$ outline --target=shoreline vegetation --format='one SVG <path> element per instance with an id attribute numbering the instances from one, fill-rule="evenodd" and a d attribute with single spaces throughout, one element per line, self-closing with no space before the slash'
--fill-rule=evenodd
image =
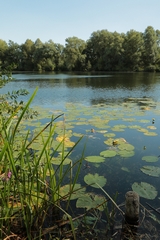
<path id="1" fill-rule="evenodd" d="M 34 43 L 31 39 L 27 39 L 24 44 L 18 44 L 10 39 L 7 44 L 4 40 L 0 39 L 0 64 L 2 72 L 19 71 L 37 71 L 41 72 L 50 71 L 84 71 L 88 72 L 97 71 L 131 71 L 138 72 L 145 71 L 149 72 L 160 71 L 160 30 L 155 30 L 152 26 L 148 26 L 143 33 L 133 30 L 131 30 L 126 33 L 110 32 L 107 30 L 99 30 L 92 33 L 89 39 L 85 41 L 74 36 L 66 38 L 65 46 L 50 40 L 44 43 L 38 38 Z"/>

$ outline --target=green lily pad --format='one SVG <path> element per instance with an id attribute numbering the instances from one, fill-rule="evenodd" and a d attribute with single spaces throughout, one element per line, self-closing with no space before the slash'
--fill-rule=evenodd
<path id="1" fill-rule="evenodd" d="M 104 134 L 108 131 L 106 130 L 97 130 L 96 132 Z"/>
<path id="2" fill-rule="evenodd" d="M 157 136 L 158 134 L 154 132 L 148 132 L 150 131 L 146 132 L 145 131 L 144 135 L 151 136 Z"/>
<path id="3" fill-rule="evenodd" d="M 128 127 L 131 129 L 137 129 L 137 130 L 141 128 L 141 126 L 137 125 L 132 125 Z"/>
<path id="4" fill-rule="evenodd" d="M 127 126 L 123 124 L 118 124 L 120 125 L 114 125 L 114 128 L 127 128 Z"/>
<path id="5" fill-rule="evenodd" d="M 140 120 L 139 121 L 139 122 L 144 123 L 149 123 L 150 121 L 151 120 L 142 119 Z"/>
<path id="6" fill-rule="evenodd" d="M 59 195 L 63 198 L 61 199 L 66 200 L 70 197 L 71 201 L 72 200 L 76 199 L 84 195 L 86 190 L 87 189 L 83 187 L 82 189 L 81 184 L 75 184 L 73 189 L 72 190 L 73 185 L 68 184 L 63 186 L 60 188 Z"/>
<path id="7" fill-rule="evenodd" d="M 117 152 L 113 150 L 107 150 L 100 152 L 100 156 L 107 157 L 113 157 L 117 155 Z"/>
<path id="8" fill-rule="evenodd" d="M 110 129 L 113 131 L 118 132 L 126 131 L 123 129 L 125 128 L 115 127 L 114 127 Z"/>
<path id="9" fill-rule="evenodd" d="M 159 177 L 160 175 L 160 167 L 150 166 L 143 166 L 140 170 L 144 173 L 150 176 Z"/>
<path id="10" fill-rule="evenodd" d="M 83 134 L 79 133 L 73 133 L 73 136 L 78 137 L 78 138 L 82 137 Z"/>
<path id="11" fill-rule="evenodd" d="M 56 157 L 58 158 L 55 157 L 53 158 L 52 158 L 51 162 L 56 165 L 60 165 L 62 162 L 62 157 Z M 67 165 L 71 163 L 73 161 L 71 159 L 67 158 L 64 160 L 63 161 L 63 165 Z"/>
<path id="12" fill-rule="evenodd" d="M 138 193 L 139 195 L 140 196 L 147 199 L 155 199 L 158 193 L 159 192 L 157 192 L 155 187 L 145 182 L 137 183 L 139 182 L 134 182 L 132 186 L 132 190 Z"/>
<path id="13" fill-rule="evenodd" d="M 115 133 L 106 133 L 105 132 L 104 137 L 112 138 L 110 137 L 115 137 Z"/>
<path id="14" fill-rule="evenodd" d="M 138 131 L 140 132 L 147 133 L 149 131 L 147 129 L 143 128 L 139 128 Z"/>
<path id="15" fill-rule="evenodd" d="M 85 158 L 86 161 L 91 162 L 98 163 L 106 161 L 105 160 L 105 158 L 100 156 L 89 156 Z"/>
<path id="16" fill-rule="evenodd" d="M 158 161 L 158 157 L 156 156 L 143 156 L 142 159 L 143 160 L 147 162 L 157 162 Z"/>
<path id="17" fill-rule="evenodd" d="M 105 177 L 103 176 L 99 176 L 99 174 L 95 173 L 97 174 L 93 174 L 87 173 L 89 174 L 85 175 L 84 180 L 86 184 L 90 185 L 95 188 L 99 188 L 96 183 L 98 183 L 101 187 L 105 186 L 105 185 L 107 181 Z"/>
<path id="18" fill-rule="evenodd" d="M 115 139 L 112 138 L 110 138 L 105 141 L 104 142 L 106 145 L 113 146 L 113 140 Z"/>
<path id="19" fill-rule="evenodd" d="M 86 194 L 85 194 L 77 199 L 76 206 L 78 208 L 86 208 L 87 210 L 91 209 L 95 209 L 96 208 L 101 211 L 103 211 L 105 207 L 106 203 L 106 201 L 105 197 L 97 195 L 95 195 L 92 193 L 88 193 Z M 103 204 L 104 202 L 104 206 Z"/>
<path id="20" fill-rule="evenodd" d="M 147 128 L 154 130 L 158 129 L 154 126 L 152 124 L 151 126 L 147 126 Z"/>
<path id="21" fill-rule="evenodd" d="M 117 153 L 122 157 L 126 157 L 127 159 L 127 157 L 131 157 L 135 155 L 135 152 L 133 151 L 121 150 Z"/>
<path id="22" fill-rule="evenodd" d="M 134 146 L 130 144 L 126 143 L 122 143 L 124 144 L 120 144 L 118 147 L 118 149 L 122 150 L 133 151 L 134 150 Z"/>
<path id="23" fill-rule="evenodd" d="M 128 172 L 130 172 L 128 168 L 126 167 L 121 167 L 121 170 Z"/>

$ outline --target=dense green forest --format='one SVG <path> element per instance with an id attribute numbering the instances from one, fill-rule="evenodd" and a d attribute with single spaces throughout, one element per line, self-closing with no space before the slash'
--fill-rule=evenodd
<path id="1" fill-rule="evenodd" d="M 34 42 L 28 38 L 25 43 L 20 45 L 10 40 L 8 43 L 0 39 L 0 65 L 1 71 L 8 71 L 12 70 L 23 71 L 160 71 L 160 30 L 154 30 L 153 26 L 149 26 L 145 29 L 144 33 L 133 30 L 128 31 L 126 34 L 114 32 L 110 32 L 106 30 L 96 31 L 92 33 L 89 39 L 85 41 L 76 37 L 70 37 L 65 40 L 65 46 L 55 43 L 51 40 L 44 43 L 39 39 Z"/>

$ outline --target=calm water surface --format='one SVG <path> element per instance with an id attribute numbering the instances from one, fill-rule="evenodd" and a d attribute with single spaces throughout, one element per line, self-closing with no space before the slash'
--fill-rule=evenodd
<path id="1" fill-rule="evenodd" d="M 70 111 L 79 110 L 79 116 L 75 116 L 74 123 L 78 122 L 81 117 L 83 122 L 74 126 L 73 132 L 88 134 L 87 147 L 85 152 L 85 156 L 99 156 L 100 152 L 109 149 L 114 149 L 103 142 L 109 138 L 100 132 L 101 130 L 116 134 L 114 138 L 123 138 L 135 147 L 135 152 L 134 156 L 126 158 L 118 155 L 107 159 L 104 163 L 98 164 L 89 163 L 90 168 L 83 168 L 80 176 L 80 180 L 84 185 L 83 178 L 89 172 L 93 174 L 97 172 L 100 175 L 107 177 L 107 183 L 104 189 L 111 194 L 118 191 L 121 197 L 120 201 L 124 200 L 124 195 L 126 191 L 132 190 L 131 187 L 134 182 L 146 182 L 156 187 L 158 194 L 153 203 L 159 205 L 160 188 L 159 183 L 159 177 L 153 177 L 142 173 L 140 169 L 145 165 L 151 165 L 160 167 L 160 159 L 153 163 L 142 161 L 142 157 L 151 155 L 156 156 L 160 156 L 160 143 L 159 139 L 160 133 L 160 74 L 156 73 L 114 73 L 92 74 L 53 74 L 41 74 L 29 73 L 25 74 L 13 74 L 14 80 L 8 84 L 2 89 L 0 89 L 0 93 L 6 93 L 10 91 L 21 89 L 27 89 L 32 94 L 37 85 L 39 89 L 32 105 L 40 105 L 41 107 L 48 108 L 52 111 L 57 110 L 65 111 L 67 115 L 68 107 L 70 105 Z M 83 125 L 84 119 L 88 121 L 96 116 L 99 117 L 100 121 L 108 118 L 108 115 L 111 119 L 105 127 L 100 128 L 91 123 Z M 136 103 L 137 98 L 151 98 L 154 103 L 144 109 Z M 86 139 L 81 141 L 76 150 L 71 156 L 74 161 L 82 151 Z M 149 130 L 156 133 L 156 136 L 150 136 L 144 135 L 143 129 L 154 125 L 156 130 Z M 116 131 L 113 127 L 120 124 L 126 124 L 125 131 Z M 142 131 L 132 130 L 131 125 L 138 125 L 143 128 Z M 128 104 L 128 98 L 134 98 L 135 102 L 133 105 Z M 90 128 L 95 128 L 95 133 L 91 133 Z M 21 98 L 27 102 L 28 96 Z M 155 124 L 151 123 L 153 118 L 155 118 Z M 129 172 L 122 170 L 122 168 L 127 168 Z M 72 140 L 76 139 L 73 135 Z"/>
<path id="2" fill-rule="evenodd" d="M 43 105 L 41 106 L 48 107 L 59 106 L 63 108 L 66 103 L 71 102 L 81 103 L 87 105 L 91 105 L 101 103 L 106 103 L 111 102 L 111 103 L 124 101 L 125 98 L 132 97 L 138 98 L 147 96 L 152 98 L 156 101 L 159 101 L 160 97 L 160 74 L 150 73 L 115 73 L 96 75 L 92 75 L 60 74 L 14 74 L 13 77 L 16 78 L 2 89 L 1 88 L 0 93 L 4 93 L 8 91 L 17 90 L 21 88 L 27 89 L 31 94 L 38 85 L 39 89 L 38 93 L 34 101 L 34 104 Z"/>

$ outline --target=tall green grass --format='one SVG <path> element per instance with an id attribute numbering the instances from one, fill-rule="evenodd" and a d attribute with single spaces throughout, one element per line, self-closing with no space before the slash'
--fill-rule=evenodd
<path id="1" fill-rule="evenodd" d="M 41 239 L 45 234 L 47 226 L 47 218 L 53 216 L 53 224 L 60 212 L 65 213 L 69 220 L 74 239 L 76 239 L 75 232 L 71 216 L 67 213 L 67 209 L 70 203 L 71 196 L 74 191 L 74 187 L 77 182 L 82 163 L 83 153 L 80 159 L 75 163 L 71 164 L 64 168 L 63 163 L 64 161 L 79 142 L 81 138 L 74 145 L 66 155 L 64 149 L 64 140 L 57 145 L 56 149 L 52 150 L 53 137 L 56 129 L 56 119 L 64 116 L 61 115 L 52 117 L 50 123 L 45 126 L 34 138 L 30 139 L 30 131 L 28 130 L 25 135 L 21 136 L 20 127 L 23 118 L 36 94 L 38 89 L 36 89 L 21 112 L 18 107 L 8 118 L 1 118 L 0 135 L 0 218 L 0 240 L 10 236 L 16 236 L 21 238 L 34 239 Z M 67 208 L 63 209 L 61 206 L 61 198 L 60 189 L 66 176 L 69 177 L 70 191 L 69 195 L 67 196 L 68 200 Z M 61 148 L 61 164 L 55 169 L 51 161 L 52 158 L 56 153 L 59 148 Z M 40 138 L 42 139 L 43 144 L 41 149 L 39 149 L 38 153 L 31 151 L 32 143 Z M 17 141 L 18 137 L 22 139 L 20 144 L 17 145 Z M 76 172 L 73 177 L 72 171 L 76 166 Z M 47 137 L 43 135 L 47 128 Z M 18 115 L 18 119 L 14 117 Z M 65 134 L 65 127 L 64 129 L 64 136 Z"/>

